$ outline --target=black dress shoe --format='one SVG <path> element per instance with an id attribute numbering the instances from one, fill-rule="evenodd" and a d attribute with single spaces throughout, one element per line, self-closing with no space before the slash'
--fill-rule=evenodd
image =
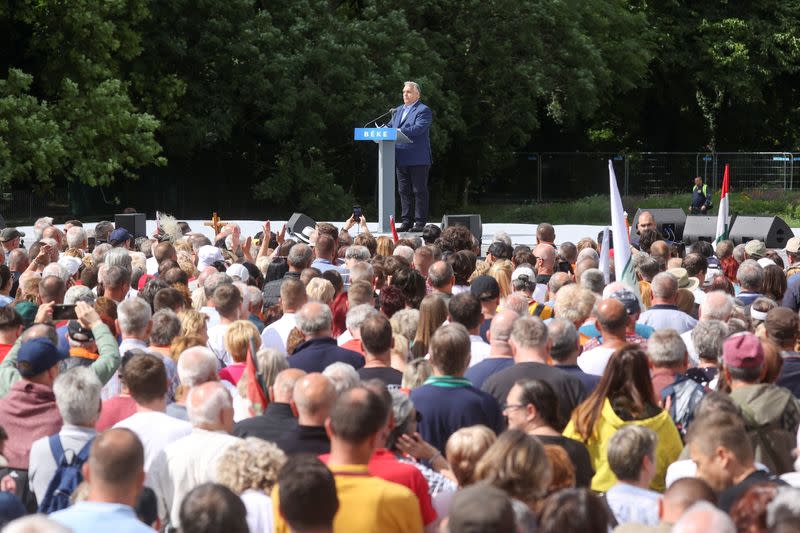
<path id="1" fill-rule="evenodd" d="M 398 232 L 408 232 L 412 227 L 412 223 L 409 221 L 404 221 L 397 229 Z"/>
<path id="2" fill-rule="evenodd" d="M 421 232 L 425 229 L 425 224 L 423 223 L 415 223 L 413 227 L 411 228 L 411 232 Z"/>

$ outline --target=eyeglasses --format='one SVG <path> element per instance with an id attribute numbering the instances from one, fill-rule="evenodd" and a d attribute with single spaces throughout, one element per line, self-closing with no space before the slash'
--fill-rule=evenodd
<path id="1" fill-rule="evenodd" d="M 527 406 L 524 404 L 503 404 L 502 409 L 503 412 L 513 409 L 525 408 Z"/>

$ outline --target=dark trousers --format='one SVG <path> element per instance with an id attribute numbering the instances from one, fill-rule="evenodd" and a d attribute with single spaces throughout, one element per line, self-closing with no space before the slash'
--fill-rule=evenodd
<path id="1" fill-rule="evenodd" d="M 398 186 L 398 190 L 401 201 L 401 222 L 412 222 L 411 211 L 412 201 L 414 205 L 414 216 L 413 221 L 418 224 L 423 224 L 427 222 L 429 194 L 428 191 L 428 178 L 430 165 L 416 165 L 412 166 L 397 166 L 396 171 Z"/>

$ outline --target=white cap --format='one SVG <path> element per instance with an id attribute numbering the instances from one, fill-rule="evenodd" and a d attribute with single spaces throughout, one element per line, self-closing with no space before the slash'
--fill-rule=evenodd
<path id="1" fill-rule="evenodd" d="M 238 263 L 235 263 L 227 268 L 226 272 L 229 276 L 234 277 L 238 277 L 242 282 L 246 283 L 249 279 L 249 271 L 243 265 Z"/>

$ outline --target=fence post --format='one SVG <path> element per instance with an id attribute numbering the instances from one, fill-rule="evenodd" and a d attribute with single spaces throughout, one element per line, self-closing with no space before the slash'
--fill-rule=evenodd
<path id="1" fill-rule="evenodd" d="M 542 167 L 541 154 L 537 152 L 536 156 L 537 164 L 537 202 L 542 202 Z"/>

